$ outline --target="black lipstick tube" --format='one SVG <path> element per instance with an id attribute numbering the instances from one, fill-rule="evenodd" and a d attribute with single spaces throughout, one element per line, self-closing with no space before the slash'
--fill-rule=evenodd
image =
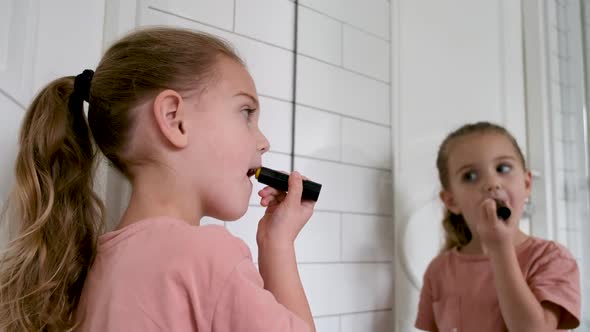
<path id="1" fill-rule="evenodd" d="M 261 183 L 265 184 L 276 189 L 283 191 L 288 191 L 288 183 L 289 175 L 268 168 L 262 167 L 257 170 L 255 174 L 255 178 Z M 321 190 L 322 185 L 318 183 L 308 180 L 303 180 L 302 200 L 310 200 L 317 201 Z"/>
<path id="2" fill-rule="evenodd" d="M 507 207 L 503 201 L 496 199 L 495 200 L 497 208 L 496 210 L 496 214 L 498 218 L 504 221 L 506 221 L 510 218 L 511 214 L 511 210 Z"/>

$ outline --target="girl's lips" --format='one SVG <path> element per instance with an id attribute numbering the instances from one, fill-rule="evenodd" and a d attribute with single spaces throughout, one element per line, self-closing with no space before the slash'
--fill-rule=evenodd
<path id="1" fill-rule="evenodd" d="M 252 168 L 247 171 L 247 176 L 250 177 L 254 175 L 256 171 L 256 169 L 254 168 Z"/>
<path id="2" fill-rule="evenodd" d="M 507 220 L 509 219 L 511 215 L 511 211 L 505 203 L 505 202 L 499 199 L 494 199 L 496 203 L 496 214 L 499 219 L 503 220 Z"/>

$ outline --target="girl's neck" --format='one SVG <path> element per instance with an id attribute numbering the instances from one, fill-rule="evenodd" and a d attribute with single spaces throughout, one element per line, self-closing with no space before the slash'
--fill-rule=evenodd
<path id="1" fill-rule="evenodd" d="M 458 249 L 462 254 L 471 255 L 483 255 L 484 253 L 482 245 L 480 240 L 477 236 L 473 236 L 471 241 L 465 246 Z M 519 229 L 517 233 L 513 239 L 513 247 L 517 247 L 530 237 L 521 231 Z"/>
<path id="2" fill-rule="evenodd" d="M 168 176 L 161 174 L 144 174 L 135 178 L 132 187 L 132 192 L 128 206 L 122 217 L 117 229 L 119 229 L 139 221 L 150 218 L 160 216 L 168 216 L 183 220 L 192 225 L 199 225 L 202 215 L 200 202 L 194 198 L 194 193 L 183 183 L 178 182 L 175 176 Z"/>

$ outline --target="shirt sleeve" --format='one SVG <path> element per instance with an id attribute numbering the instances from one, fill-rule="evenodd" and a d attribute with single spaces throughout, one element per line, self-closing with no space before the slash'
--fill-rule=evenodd
<path id="1" fill-rule="evenodd" d="M 563 309 L 557 329 L 572 329 L 578 327 L 580 323 L 581 310 L 580 287 L 580 277 L 578 265 L 575 260 L 565 248 L 552 242 L 535 264 L 536 265 L 527 281 L 531 290 L 540 303 L 546 301 L 556 304 Z"/>
<path id="2" fill-rule="evenodd" d="M 415 323 L 415 328 L 426 331 L 437 331 L 434 315 L 433 308 L 432 286 L 430 279 L 430 266 L 425 273 L 423 279 L 423 284 L 420 295 L 417 317 Z"/>
<path id="3" fill-rule="evenodd" d="M 233 272 L 229 277 L 221 293 L 213 315 L 212 332 L 228 332 L 232 331 L 251 332 L 274 332 L 278 331 L 291 332 L 309 332 L 309 326 L 303 321 L 276 300 L 273 294 L 263 288 L 263 281 L 253 262 L 249 259 L 244 259 L 235 268 Z"/>

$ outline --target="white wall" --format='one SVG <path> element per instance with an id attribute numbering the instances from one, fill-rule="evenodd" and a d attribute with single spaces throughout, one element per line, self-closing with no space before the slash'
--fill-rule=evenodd
<path id="1" fill-rule="evenodd" d="M 39 89 L 45 84 L 57 77 L 80 74 L 84 68 L 95 68 L 101 55 L 104 12 L 104 1 L 57 0 L 52 2 L 31 0 L 7 0 L 0 3 L 0 110 L 2 118 L 0 124 L 0 208 L 5 200 L 14 182 L 14 163 L 18 147 L 18 134 L 25 109 Z M 0 248 L 4 244 L 6 232 L 0 233 Z"/>
<path id="2" fill-rule="evenodd" d="M 585 97 L 589 95 L 584 80 L 584 56 L 589 56 L 588 49 L 584 50 L 584 29 L 589 29 L 588 25 L 584 26 L 583 15 L 588 15 L 589 11 L 583 12 L 580 1 L 566 1 L 550 0 L 544 2 L 544 6 L 540 8 L 546 27 L 542 36 L 544 42 L 540 51 L 546 62 L 542 71 L 547 76 L 546 84 L 540 92 L 546 95 L 547 119 L 549 123 L 547 141 L 544 152 L 551 159 L 553 171 L 549 179 L 555 189 L 547 205 L 552 205 L 551 224 L 555 239 L 568 248 L 576 259 L 581 272 L 582 302 L 585 303 L 590 294 L 589 278 L 590 247 L 585 239 L 588 229 L 587 222 L 590 216 L 588 170 L 587 114 Z M 580 331 L 590 331 L 590 311 L 583 305 Z"/>
<path id="3" fill-rule="evenodd" d="M 308 232 L 320 240 L 312 243 L 302 237 L 301 248 L 316 255 L 331 249 L 332 254 L 320 260 L 311 256 L 301 261 L 300 269 L 318 325 L 318 331 L 392 331 L 392 309 L 394 301 L 392 259 L 393 228 L 392 220 L 390 85 L 390 13 L 389 1 L 384 0 L 300 1 L 299 16 L 296 100 L 295 168 L 324 183 L 324 188 L 317 207 L 319 212 L 312 220 Z"/>

